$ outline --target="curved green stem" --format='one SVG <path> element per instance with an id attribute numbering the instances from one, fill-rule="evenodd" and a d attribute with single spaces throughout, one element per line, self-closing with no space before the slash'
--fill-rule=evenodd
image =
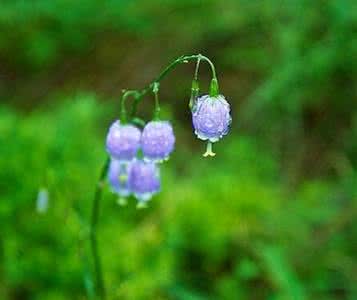
<path id="1" fill-rule="evenodd" d="M 160 108 L 158 92 L 159 92 L 159 83 L 157 82 L 155 82 L 153 86 L 153 90 L 155 102 L 155 107 L 153 119 L 156 120 L 160 119 L 159 118 L 161 108 Z"/>
<path id="2" fill-rule="evenodd" d="M 208 63 L 211 69 L 212 75 L 212 79 L 217 80 L 216 71 L 214 65 L 211 60 L 207 57 L 203 55 L 199 54 L 193 55 L 187 55 L 181 56 L 176 59 L 167 66 L 153 81 L 141 90 L 130 90 L 124 91 L 122 98 L 121 107 L 121 118 L 124 118 L 124 122 L 126 121 L 127 115 L 126 111 L 125 106 L 126 99 L 130 96 L 134 96 L 134 101 L 131 112 L 130 117 L 133 118 L 136 113 L 138 105 L 142 99 L 149 91 L 153 90 L 155 84 L 157 84 L 169 73 L 177 66 L 183 63 L 187 63 L 192 60 L 204 61 Z M 198 74 L 199 62 L 196 66 L 195 74 Z"/>
<path id="3" fill-rule="evenodd" d="M 199 68 L 201 60 L 201 58 L 200 56 L 197 60 L 195 70 L 194 76 L 194 80 L 198 81 L 196 80 L 198 80 L 198 76 Z M 215 72 L 214 66 L 213 68 L 214 72 Z"/>
<path id="4" fill-rule="evenodd" d="M 139 92 L 135 90 L 123 90 L 123 94 L 121 100 L 121 106 L 120 119 L 122 123 L 127 123 L 127 113 L 125 105 L 126 99 L 130 96 L 134 96 L 134 98 L 138 97 L 139 96 Z"/>
<path id="5" fill-rule="evenodd" d="M 194 77 L 191 84 L 191 92 L 189 104 L 189 109 L 192 110 L 195 102 L 199 94 L 199 86 L 198 75 L 201 58 L 198 58 L 196 64 L 195 70 Z"/>
<path id="6" fill-rule="evenodd" d="M 89 234 L 90 244 L 93 260 L 95 276 L 95 285 L 97 290 L 98 296 L 102 299 L 106 299 L 106 293 L 102 273 L 100 257 L 98 250 L 96 231 L 98 222 L 100 201 L 102 197 L 102 190 L 104 185 L 104 181 L 108 171 L 110 160 L 108 156 L 101 170 L 100 176 L 98 181 L 96 187 L 93 200 L 91 217 L 90 230 Z"/>

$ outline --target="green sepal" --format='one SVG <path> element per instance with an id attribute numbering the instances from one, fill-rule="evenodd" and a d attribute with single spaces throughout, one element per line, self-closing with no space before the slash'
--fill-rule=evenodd
<path id="1" fill-rule="evenodd" d="M 213 97 L 217 97 L 219 94 L 219 87 L 217 78 L 212 78 L 210 85 L 209 92 L 210 96 Z"/>

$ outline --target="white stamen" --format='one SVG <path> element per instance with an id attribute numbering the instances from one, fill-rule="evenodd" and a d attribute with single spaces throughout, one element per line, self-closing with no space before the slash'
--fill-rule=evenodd
<path id="1" fill-rule="evenodd" d="M 212 143 L 210 142 L 208 142 L 206 148 L 206 152 L 202 155 L 205 157 L 213 157 L 217 154 L 213 152 L 212 147 Z"/>

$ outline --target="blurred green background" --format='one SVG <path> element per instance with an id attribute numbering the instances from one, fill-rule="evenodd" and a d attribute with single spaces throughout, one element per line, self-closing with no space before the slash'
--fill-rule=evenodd
<path id="1" fill-rule="evenodd" d="M 204 144 L 197 140 L 192 131 L 188 102 L 194 65 L 182 65 L 161 84 L 161 98 L 164 115 L 172 120 L 177 138 L 176 151 L 162 169 L 163 191 L 154 198 L 147 209 L 136 210 L 134 198 L 125 209 L 117 205 L 116 198 L 106 186 L 101 207 L 98 234 L 105 281 L 109 299 L 189 299 L 266 299 L 270 300 L 331 299 L 357 300 L 357 2 L 353 0 L 294 0 L 288 1 L 256 0 L 160 0 L 0 0 L 0 299 L 87 299 L 93 292 L 92 266 L 86 236 L 92 196 L 102 163 L 105 158 L 104 142 L 108 125 L 118 116 L 121 88 L 142 88 L 178 55 L 203 53 L 215 62 L 222 91 L 231 104 L 233 119 L 231 133 L 214 146 L 218 155 L 213 159 L 202 159 Z M 44 214 L 36 210 L 36 199 L 40 188 L 48 189 L 48 209 Z M 149 95 L 140 107 L 140 116 L 150 119 L 153 101 Z M 209 69 L 203 65 L 200 76 L 202 88 L 206 90 L 210 77 Z"/>

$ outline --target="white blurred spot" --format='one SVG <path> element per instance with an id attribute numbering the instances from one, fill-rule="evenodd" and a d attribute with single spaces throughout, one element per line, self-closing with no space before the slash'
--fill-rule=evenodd
<path id="1" fill-rule="evenodd" d="M 40 188 L 37 196 L 36 205 L 36 211 L 41 214 L 43 214 L 47 212 L 49 203 L 49 194 L 47 189 L 45 188 Z"/>

